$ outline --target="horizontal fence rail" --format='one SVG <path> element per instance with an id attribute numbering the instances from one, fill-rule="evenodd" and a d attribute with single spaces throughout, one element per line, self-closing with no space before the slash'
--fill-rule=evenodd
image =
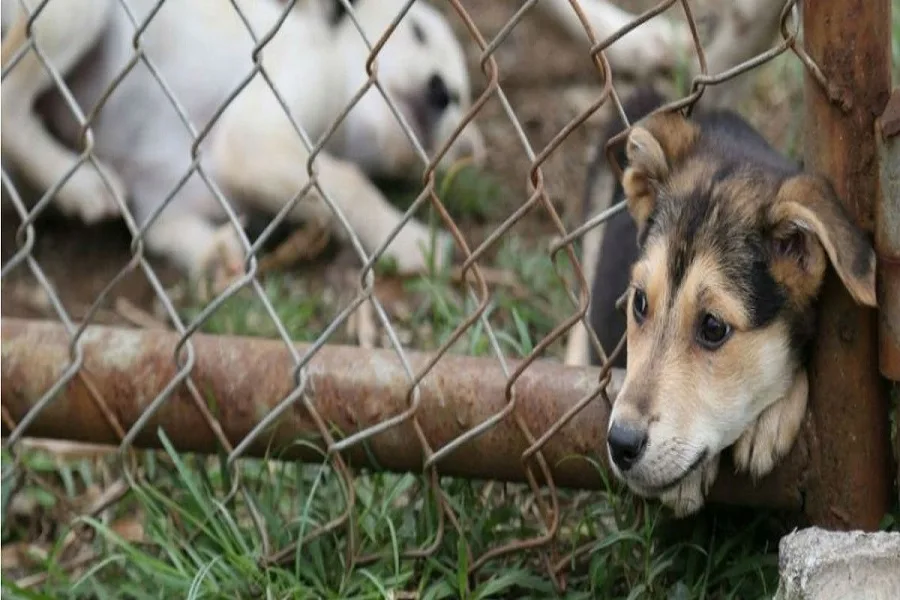
<path id="1" fill-rule="evenodd" d="M 601 475 L 606 468 L 605 435 L 609 408 L 605 401 L 583 402 L 593 397 L 601 368 L 562 367 L 551 361 L 536 361 L 515 384 L 515 405 L 507 404 L 503 371 L 489 360 L 448 355 L 421 381 L 415 413 L 391 427 L 378 427 L 409 410 L 403 366 L 392 351 L 338 346 L 322 347 L 309 364 L 302 406 L 295 404 L 272 419 L 279 402 L 293 387 L 292 365 L 277 341 L 197 334 L 192 338 L 197 358 L 191 373 L 195 386 L 216 402 L 204 411 L 186 388 L 177 389 L 159 411 L 148 414 L 147 406 L 178 370 L 172 359 L 179 340 L 172 332 L 91 326 L 82 337 L 83 376 L 71 380 L 49 406 L 33 414 L 42 393 L 71 360 L 68 336 L 60 325 L 5 319 L 2 325 L 4 412 L 4 435 L 9 435 L 13 424 L 30 420 L 29 433 L 39 437 L 118 445 L 117 430 L 127 432 L 121 451 L 131 447 L 160 448 L 158 429 L 163 429 L 179 450 L 214 454 L 218 447 L 213 426 L 235 447 L 229 458 L 241 455 L 321 462 L 326 455 L 343 454 L 351 465 L 416 473 L 434 463 L 443 475 L 527 483 L 529 474 L 544 485 L 603 490 L 609 480 Z M 724 471 L 711 494 L 712 501 L 786 509 L 801 509 L 807 454 L 801 441 L 779 469 L 758 485 Z M 614 368 L 605 391 L 613 402 L 625 373 Z M 516 424 L 519 420 L 539 437 L 531 448 Z M 551 478 L 544 478 L 534 457 L 539 446 Z M 432 356 L 409 352 L 410 365 L 426 364 Z M 291 447 L 297 439 L 313 442 L 311 446 Z M 426 454 L 417 437 L 417 428 L 431 454 Z M 303 354 L 309 346 L 297 344 L 295 349 Z"/>

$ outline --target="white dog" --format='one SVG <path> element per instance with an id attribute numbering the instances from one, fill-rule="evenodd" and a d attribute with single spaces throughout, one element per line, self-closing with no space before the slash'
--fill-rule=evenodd
<path id="1" fill-rule="evenodd" d="M 261 39 L 278 26 L 260 53 L 261 64 L 296 123 L 314 144 L 330 129 L 366 82 L 367 47 L 341 0 L 299 0 L 279 25 L 287 3 L 283 0 L 236 0 L 247 22 L 224 0 L 49 0 L 33 22 L 32 35 L 41 54 L 65 78 L 83 114 L 102 106 L 91 123 L 101 175 L 91 162 L 79 167 L 53 198 L 60 210 L 89 223 L 118 215 L 124 200 L 139 227 L 154 219 L 144 238 L 147 249 L 171 260 L 193 277 L 229 278 L 243 270 L 246 247 L 221 206 L 204 179 L 209 178 L 237 208 L 255 208 L 274 215 L 309 184 L 307 148 L 263 74 L 257 74 L 217 117 L 217 112 L 252 70 L 254 43 L 246 25 Z M 402 216 L 370 182 L 370 176 L 415 177 L 423 172 L 420 157 L 379 90 L 371 87 L 343 120 L 314 161 L 319 188 L 337 207 L 367 252 L 374 252 L 401 224 Z M 470 103 L 470 86 L 460 45 L 441 14 L 420 0 L 414 2 L 377 56 L 377 78 L 430 157 L 454 133 Z M 2 157 L 39 188 L 50 189 L 76 166 L 80 127 L 60 94 L 53 94 L 45 123 L 35 111 L 36 99 L 56 85 L 35 52 L 18 53 L 28 41 L 22 0 L 2 0 L 4 82 L 2 86 Z M 671 67 L 677 53 L 689 50 L 690 37 L 684 24 L 657 18 L 632 31 L 606 51 L 615 72 L 645 73 Z M 711 65 L 729 65 L 765 44 L 777 27 L 776 0 L 743 0 L 730 6 L 709 57 Z M 413 220 L 405 224 L 386 251 L 402 273 L 421 270 L 431 236 L 425 225 Z M 370 43 L 376 42 L 408 3 L 402 0 L 358 0 L 349 2 Z M 341 239 L 349 233 L 314 187 L 289 213 L 289 220 L 329 228 Z M 580 4 L 598 39 L 604 38 L 635 18 L 604 0 L 581 0 Z M 547 18 L 581 41 L 588 39 L 568 0 L 545 0 L 535 4 Z M 469 154 L 480 163 L 484 146 L 477 128 L 469 123 L 444 155 L 444 165 Z M 179 109 L 198 132 L 214 120 L 194 159 L 190 152 L 194 141 Z M 754 23 L 751 34 L 735 37 L 729 32 L 742 22 Z M 449 237 L 440 233 L 441 244 L 432 249 L 440 261 L 448 251 Z M 23 0 L 31 11 L 40 1 Z M 158 77 L 180 105 L 177 109 Z M 190 170 L 196 162 L 204 175 Z"/>
<path id="2" fill-rule="evenodd" d="M 154 0 L 51 0 L 35 19 L 32 33 L 43 56 L 63 75 L 84 114 L 102 106 L 92 123 L 95 153 L 109 186 L 90 162 L 82 165 L 54 197 L 60 210 L 90 223 L 120 214 L 116 195 L 125 200 L 138 226 L 143 226 L 174 193 L 145 233 L 147 250 L 172 261 L 191 276 L 232 277 L 243 270 L 246 251 L 236 227 L 224 220 L 227 215 L 199 172 L 191 173 L 193 137 L 157 77 L 166 84 L 197 132 L 203 129 L 252 70 L 254 41 L 237 11 L 224 0 L 165 0 L 136 40 L 151 66 L 140 60 L 128 67 L 135 54 L 136 25 L 145 22 L 158 3 Z M 295 121 L 314 144 L 328 131 L 367 81 L 365 63 L 370 52 L 340 0 L 300 0 L 259 54 L 264 68 Z M 227 106 L 199 147 L 198 164 L 233 203 L 275 214 L 308 184 L 308 150 L 263 75 L 258 73 Z M 341 123 L 314 162 L 320 187 L 340 210 L 368 253 L 378 249 L 404 217 L 370 182 L 369 175 L 420 177 L 424 164 L 380 92 L 372 86 Z M 441 14 L 419 1 L 411 7 L 376 58 L 377 80 L 393 101 L 430 157 L 453 134 L 470 102 L 470 87 L 462 50 Z M 80 128 L 60 94 L 51 100 L 47 118 L 53 136 L 35 111 L 36 98 L 55 84 L 35 53 L 29 50 L 9 71 L 2 85 L 2 156 L 42 190 L 50 188 L 75 166 L 79 155 L 68 148 L 77 144 Z M 385 252 L 403 273 L 422 269 L 432 234 L 423 223 L 410 220 Z M 403 0 L 358 0 L 353 6 L 356 18 L 373 45 L 403 8 Z M 339 238 L 348 233 L 315 188 L 293 207 L 288 219 L 330 227 Z M 26 16 L 17 0 L 2 1 L 4 69 L 25 41 Z M 258 40 L 275 28 L 288 3 L 271 0 L 237 0 Z M 445 155 L 444 163 L 469 155 L 480 161 L 483 143 L 475 126 L 467 126 Z M 107 98 L 102 95 L 119 76 L 121 80 Z M 434 248 L 440 258 L 449 248 Z"/>

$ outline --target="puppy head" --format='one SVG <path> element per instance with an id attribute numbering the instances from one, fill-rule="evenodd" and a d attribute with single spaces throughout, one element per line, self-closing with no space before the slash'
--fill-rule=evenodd
<path id="1" fill-rule="evenodd" d="M 376 58 L 378 80 L 404 117 L 428 156 L 432 157 L 454 133 L 471 101 L 471 89 L 462 48 L 444 17 L 432 7 L 420 0 L 413 4 L 394 30 Z M 358 164 L 371 175 L 391 178 L 408 176 L 421 171 L 422 163 L 411 142 L 379 90 L 372 87 L 349 114 L 342 127 L 344 145 L 342 154 Z M 349 16 L 345 15 L 337 22 L 339 50 L 344 54 L 347 99 L 356 93 L 367 79 L 365 68 L 368 50 Z M 354 5 L 355 14 L 371 43 L 376 43 L 406 4 L 400 0 L 358 0 Z M 445 155 L 442 164 L 446 166 L 466 155 L 479 164 L 484 154 L 482 137 L 474 124 L 468 124 Z"/>
<path id="2" fill-rule="evenodd" d="M 627 375 L 610 417 L 608 448 L 613 471 L 640 495 L 657 496 L 681 482 L 684 478 L 733 443 L 764 409 L 786 396 L 795 378 L 804 375 L 804 351 L 813 334 L 815 302 L 829 262 L 853 297 L 863 305 L 875 306 L 874 254 L 870 243 L 848 218 L 828 181 L 785 166 L 770 148 L 749 150 L 750 142 L 720 133 L 710 133 L 678 114 L 652 115 L 632 129 L 625 148 L 629 164 L 622 179 L 629 210 L 637 225 L 640 254 L 633 267 L 627 303 Z"/>

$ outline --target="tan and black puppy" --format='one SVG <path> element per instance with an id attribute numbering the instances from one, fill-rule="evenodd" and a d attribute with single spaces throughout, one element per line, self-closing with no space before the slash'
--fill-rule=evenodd
<path id="1" fill-rule="evenodd" d="M 697 511 L 717 473 L 720 452 L 734 444 L 734 465 L 756 477 L 764 475 L 791 449 L 804 417 L 807 401 L 806 361 L 815 326 L 817 297 L 829 262 L 853 297 L 862 305 L 875 306 L 875 255 L 866 236 L 852 224 L 827 179 L 803 171 L 774 150 L 739 115 L 717 111 L 687 119 L 679 113 L 661 113 L 640 119 L 631 130 L 625 145 L 626 169 L 611 201 L 627 200 L 628 211 L 607 225 L 594 285 L 592 323 L 608 340 L 627 332 L 627 376 L 611 412 L 607 446 L 613 471 L 637 494 L 659 498 L 681 516 Z M 629 271 L 626 316 L 614 308 L 614 298 L 623 292 L 605 285 L 610 277 Z M 647 114 L 650 93 L 638 94 L 625 112 Z"/>

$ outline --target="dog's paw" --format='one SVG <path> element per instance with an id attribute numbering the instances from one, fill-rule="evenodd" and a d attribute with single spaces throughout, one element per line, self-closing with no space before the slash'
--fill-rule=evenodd
<path id="1" fill-rule="evenodd" d="M 798 434 L 806 412 L 808 392 L 808 381 L 805 372 L 797 376 L 787 396 L 765 409 L 752 425 L 744 432 L 734 445 L 733 458 L 738 471 L 749 472 L 754 479 L 762 477 L 772 471 L 775 466 L 790 450 Z"/>
<path id="2" fill-rule="evenodd" d="M 674 514 L 678 518 L 685 517 L 697 512 L 704 506 L 706 497 L 710 488 L 717 477 L 720 457 L 716 455 L 687 477 L 677 486 L 661 494 L 659 499 L 662 504 L 672 509 Z"/>
<path id="3" fill-rule="evenodd" d="M 209 246 L 194 269 L 191 275 L 198 296 L 205 300 L 220 294 L 230 285 L 244 273 L 245 254 L 239 236 L 231 223 L 226 223 L 215 231 L 210 240 Z"/>
<path id="4" fill-rule="evenodd" d="M 113 169 L 98 161 L 99 168 L 103 171 L 103 178 L 92 163 L 84 163 L 72 175 L 58 192 L 56 198 L 56 203 L 61 212 L 71 217 L 76 217 L 89 225 L 121 215 L 120 206 L 115 197 L 125 202 L 127 198 L 126 187 Z"/>

